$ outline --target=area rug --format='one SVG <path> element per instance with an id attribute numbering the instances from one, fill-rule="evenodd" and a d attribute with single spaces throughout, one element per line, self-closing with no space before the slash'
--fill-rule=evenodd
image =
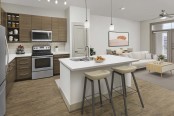
<path id="1" fill-rule="evenodd" d="M 150 82 L 154 84 L 156 84 L 160 86 L 170 90 L 174 90 L 174 72 L 173 70 L 173 75 L 171 75 L 171 72 L 167 72 L 163 74 L 163 77 L 161 77 L 159 73 L 150 73 L 146 70 L 144 69 L 140 69 L 142 70 L 137 70 L 135 73 L 136 78 L 144 80 Z"/>

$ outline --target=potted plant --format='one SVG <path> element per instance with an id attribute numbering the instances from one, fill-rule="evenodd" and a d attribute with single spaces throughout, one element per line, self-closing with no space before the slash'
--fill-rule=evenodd
<path id="1" fill-rule="evenodd" d="M 165 56 L 161 54 L 162 55 L 158 55 L 158 61 L 159 61 L 163 62 L 165 58 Z"/>

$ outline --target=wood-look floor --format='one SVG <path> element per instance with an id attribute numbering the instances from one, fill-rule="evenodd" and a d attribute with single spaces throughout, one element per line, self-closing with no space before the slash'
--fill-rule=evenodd
<path id="1" fill-rule="evenodd" d="M 81 116 L 80 110 L 70 113 L 69 113 L 61 96 L 56 84 L 55 83 L 55 78 L 44 78 L 46 79 L 33 80 L 18 82 L 15 83 L 12 90 L 9 95 L 7 99 L 7 111 L 6 116 Z M 161 87 L 142 80 L 138 80 L 139 87 L 140 87 L 144 102 L 145 106 L 144 110 L 141 106 L 137 95 L 138 94 L 133 94 L 127 97 L 128 111 L 129 116 L 174 116 L 174 92 Z M 101 108 L 99 104 L 96 105 L 96 115 L 99 116 L 113 116 L 112 111 L 110 105 L 106 100 Z M 114 102 L 116 109 L 117 116 L 124 116 L 123 105 L 123 101 L 121 96 L 119 96 L 114 98 Z M 90 116 L 91 114 L 91 107 L 86 107 L 84 115 L 86 116 Z"/>

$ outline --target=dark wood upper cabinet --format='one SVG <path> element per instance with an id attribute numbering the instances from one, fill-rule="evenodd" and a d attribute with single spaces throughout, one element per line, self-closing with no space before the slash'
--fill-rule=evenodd
<path id="1" fill-rule="evenodd" d="M 64 18 L 52 18 L 52 39 L 53 37 L 52 41 L 61 42 L 66 42 L 67 40 L 67 20 Z"/>
<path id="2" fill-rule="evenodd" d="M 27 29 L 31 29 L 31 15 L 21 14 L 19 15 L 20 19 L 19 17 L 20 24 L 20 28 Z"/>
<path id="3" fill-rule="evenodd" d="M 7 27 L 6 24 L 6 19 L 7 21 L 6 16 L 7 13 L 1 8 L 1 14 L 0 12 L 1 16 L 1 22 L 0 22 L 2 26 Z"/>
<path id="4" fill-rule="evenodd" d="M 42 16 L 32 16 L 32 29 L 35 30 L 42 30 Z"/>
<path id="5" fill-rule="evenodd" d="M 49 30 L 50 31 L 52 27 L 52 26 L 51 23 L 52 25 L 51 21 L 51 17 L 42 17 L 42 30 Z"/>
<path id="6" fill-rule="evenodd" d="M 30 42 L 31 40 L 31 30 L 32 22 L 31 24 L 32 18 L 31 20 L 31 15 L 20 14 L 19 16 L 20 18 L 19 17 L 20 25 L 20 29 L 19 27 L 20 31 L 20 41 L 23 42 Z"/>
<path id="7" fill-rule="evenodd" d="M 51 23 L 52 27 L 52 30 L 58 30 L 59 24 L 59 18 L 52 18 L 52 25 Z"/>
<path id="8" fill-rule="evenodd" d="M 59 26 L 59 22 L 58 18 L 52 18 L 52 25 L 51 23 L 52 27 L 52 41 L 56 42 L 57 40 L 58 42 L 58 38 L 59 32 L 58 34 L 59 29 L 58 31 Z"/>
<path id="9" fill-rule="evenodd" d="M 59 29 L 59 34 L 58 38 L 60 42 L 64 42 L 67 41 L 67 20 L 64 18 L 59 18 L 59 26 L 58 31 Z"/>

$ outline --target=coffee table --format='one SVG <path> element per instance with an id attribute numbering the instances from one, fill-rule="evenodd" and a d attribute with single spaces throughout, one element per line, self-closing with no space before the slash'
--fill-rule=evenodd
<path id="1" fill-rule="evenodd" d="M 169 62 L 165 62 L 161 63 L 157 61 L 153 62 L 151 62 L 146 65 L 146 70 L 148 70 L 150 72 L 156 72 L 161 74 L 161 78 L 162 77 L 164 72 L 166 72 L 170 71 L 172 75 L 172 70 L 174 70 L 174 64 Z"/>

